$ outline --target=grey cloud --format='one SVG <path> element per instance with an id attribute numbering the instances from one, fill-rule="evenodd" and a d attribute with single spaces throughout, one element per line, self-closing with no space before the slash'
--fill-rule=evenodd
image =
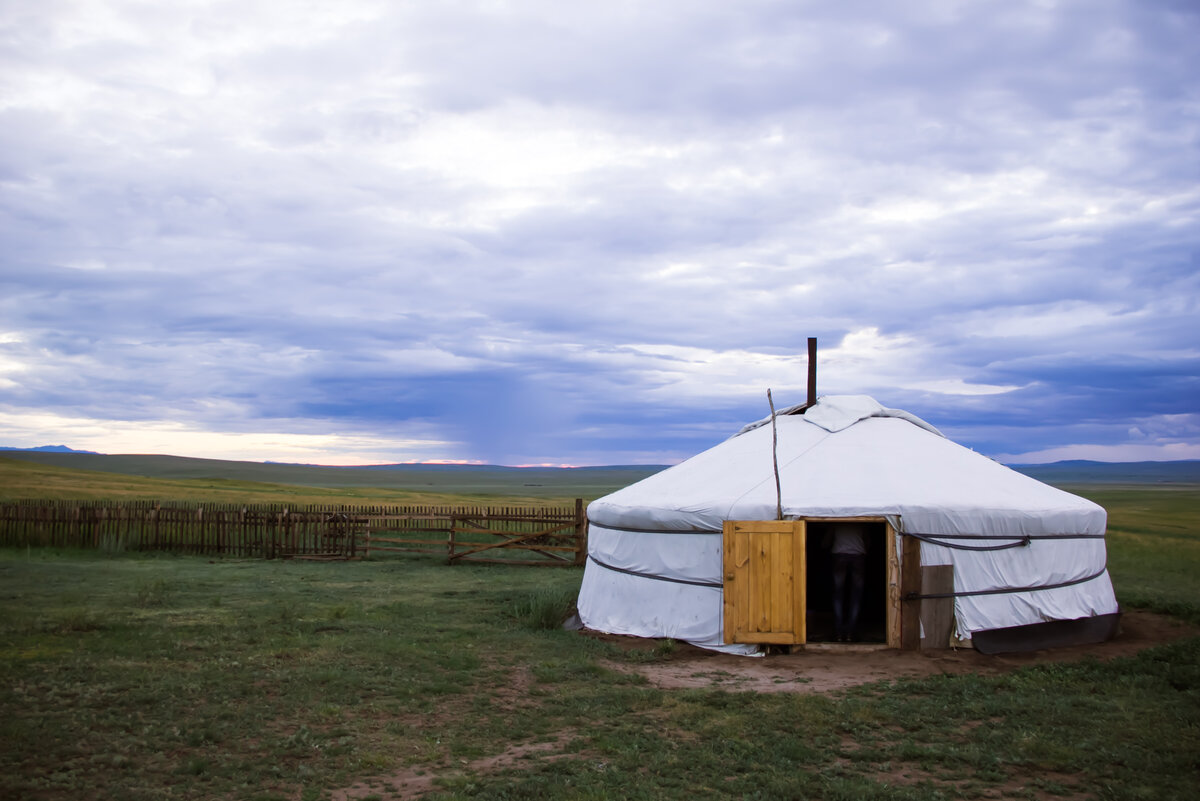
<path id="1" fill-rule="evenodd" d="M 865 328 L 910 344 L 872 378 L 833 365 L 822 375 L 829 389 L 876 392 L 885 404 L 908 405 L 995 452 L 1046 447 L 1130 436 L 1127 419 L 1186 413 L 1196 394 L 1197 216 L 1197 17 L 1184 5 L 1100 3 L 891 6 L 763 3 L 572 9 L 554 3 L 493 15 L 472 4 L 340 9 L 314 29 L 276 9 L 115 10 L 129 29 L 109 37 L 75 21 L 71 9 L 48 6 L 8 26 L 5 85 L 19 97 L 0 118 L 0 215 L 4 324 L 23 338 L 3 349 L 29 366 L 15 386 L 0 385 L 0 404 L 151 417 L 159 407 L 202 425 L 214 423 L 204 402 L 232 403 L 241 425 L 274 418 L 307 428 L 331 419 L 364 432 L 399 419 L 452 430 L 470 454 L 499 459 L 604 454 L 686 453 L 761 415 L 761 387 L 746 386 L 743 395 L 671 399 L 666 357 L 629 357 L 631 344 L 775 355 L 802 353 L 807 334 L 830 346 Z M 517 120 L 530 109 L 577 140 L 612 149 L 611 159 L 566 173 L 555 186 L 446 171 L 456 156 L 419 164 L 412 153 L 445 121 Z M 1021 388 L 1001 395 L 948 395 L 910 387 L 951 379 Z M 1192 437 L 1189 429 L 1164 427 L 1162 436 Z"/>

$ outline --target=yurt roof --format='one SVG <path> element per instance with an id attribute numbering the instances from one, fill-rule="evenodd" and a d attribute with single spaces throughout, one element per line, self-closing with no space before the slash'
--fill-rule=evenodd
<path id="1" fill-rule="evenodd" d="M 884 407 L 871 398 L 860 396 L 823 396 L 813 406 L 785 408 L 775 419 L 782 511 L 785 518 L 887 517 L 898 530 L 926 534 L 1035 535 L 1056 533 L 1104 534 L 1105 510 L 1089 501 L 1040 482 L 947 439 L 932 426 L 909 413 Z M 591 503 L 589 510 L 590 521 L 603 527 L 655 531 L 719 531 L 724 520 L 770 520 L 777 515 L 770 418 L 750 424 L 729 439 L 677 465 Z"/>

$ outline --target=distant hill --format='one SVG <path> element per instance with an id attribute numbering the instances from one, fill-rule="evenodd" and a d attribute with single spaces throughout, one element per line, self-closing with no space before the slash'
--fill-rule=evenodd
<path id="1" fill-rule="evenodd" d="M 613 466 L 568 468 L 514 467 L 486 465 L 403 464 L 345 467 L 218 460 L 162 455 L 117 455 L 36 450 L 5 450 L 1 456 L 53 466 L 166 479 L 221 479 L 337 489 L 363 487 L 398 489 L 470 494 L 535 495 L 550 497 L 599 497 L 662 470 L 664 465 Z"/>
<path id="2" fill-rule="evenodd" d="M 1092 483 L 1117 484 L 1200 483 L 1200 460 L 1158 461 L 1111 463 L 1082 460 L 1073 460 L 1045 464 L 1029 465 L 1010 465 L 1013 469 L 1050 484 L 1088 484 Z"/>
<path id="3" fill-rule="evenodd" d="M 46 446 L 35 449 L 0 449 L 4 457 L 60 467 L 166 479 L 222 479 L 336 489 L 365 487 L 457 493 L 511 495 L 532 494 L 555 497 L 598 497 L 665 469 L 666 465 L 624 465 L 574 468 L 516 467 L 494 465 L 398 464 L 347 467 L 220 460 L 160 455 L 113 455 L 74 450 L 63 446 Z M 1009 465 L 1018 471 L 1049 484 L 1145 484 L 1200 483 L 1200 460 L 1159 462 L 1111 463 L 1088 461 L 1069 461 L 1032 465 Z"/>
<path id="4" fill-rule="evenodd" d="M 50 453 L 82 453 L 93 454 L 97 452 L 82 450 L 77 450 L 64 445 L 46 445 L 33 448 L 22 448 L 6 446 L 0 446 L 0 451 L 20 451 Z"/>

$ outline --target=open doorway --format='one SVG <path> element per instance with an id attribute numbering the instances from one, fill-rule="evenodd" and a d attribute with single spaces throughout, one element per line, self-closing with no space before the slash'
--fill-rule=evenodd
<path id="1" fill-rule="evenodd" d="M 852 525 L 862 528 L 865 551 L 863 562 L 863 587 L 856 625 L 850 635 L 854 641 L 873 643 L 887 643 L 887 524 L 882 521 L 837 521 L 808 519 L 807 523 L 806 560 L 807 642 L 835 642 L 838 638 L 834 610 L 834 583 L 835 563 L 832 550 L 839 525 Z M 849 618 L 849 596 L 843 596 L 843 618 Z M 853 584 L 848 577 L 845 585 Z"/>

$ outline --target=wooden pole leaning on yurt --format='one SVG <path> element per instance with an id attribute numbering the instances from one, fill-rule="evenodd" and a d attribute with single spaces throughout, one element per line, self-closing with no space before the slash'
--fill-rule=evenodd
<path id="1" fill-rule="evenodd" d="M 777 501 L 776 520 L 782 520 L 781 488 L 777 455 L 777 439 L 776 414 L 772 396 L 771 389 L 768 387 L 767 395 L 771 413 L 772 439 L 772 455 Z"/>

